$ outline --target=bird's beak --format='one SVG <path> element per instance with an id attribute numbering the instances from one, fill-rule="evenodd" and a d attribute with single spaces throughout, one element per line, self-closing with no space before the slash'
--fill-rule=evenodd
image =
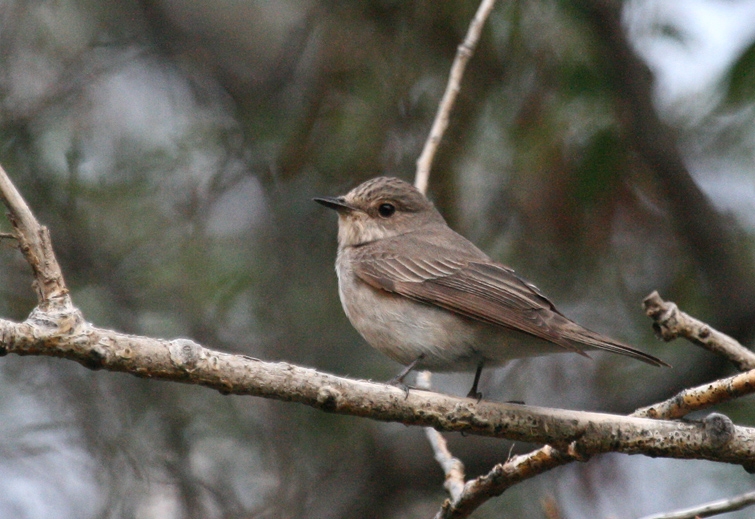
<path id="1" fill-rule="evenodd" d="M 346 211 L 353 211 L 357 210 L 357 208 L 345 202 L 344 197 L 319 197 L 317 198 L 313 198 L 313 202 L 314 201 L 339 212 Z"/>

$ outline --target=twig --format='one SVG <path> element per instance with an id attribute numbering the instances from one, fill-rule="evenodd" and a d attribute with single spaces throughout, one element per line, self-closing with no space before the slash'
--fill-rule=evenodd
<path id="1" fill-rule="evenodd" d="M 461 81 L 467 64 L 474 52 L 480 37 L 484 25 L 495 4 L 495 0 L 483 0 L 480 5 L 468 29 L 465 39 L 459 46 L 451 69 L 447 86 L 437 112 L 428 138 L 417 162 L 417 170 L 415 180 L 415 185 L 422 193 L 426 193 L 432 163 L 438 146 L 448 125 L 449 117 L 456 98 L 460 90 Z"/>
<path id="2" fill-rule="evenodd" d="M 692 412 L 706 409 L 718 404 L 751 394 L 755 392 L 755 369 L 732 376 L 707 383 L 697 387 L 683 390 L 671 398 L 661 402 L 636 410 L 632 416 L 668 419 L 676 419 L 681 418 Z"/>
<path id="3" fill-rule="evenodd" d="M 425 432 L 429 442 L 433 450 L 435 459 L 444 471 L 445 477 L 445 481 L 444 486 L 453 501 L 457 500 L 460 496 L 464 488 L 465 470 L 464 464 L 459 459 L 454 457 L 448 448 L 445 438 L 436 430 L 430 427 L 426 427 Z M 418 374 L 416 381 L 418 389 L 430 390 L 430 385 L 431 375 L 429 371 L 423 371 Z"/>
<path id="4" fill-rule="evenodd" d="M 0 166 L 0 197 L 9 211 L 9 219 L 14 228 L 19 247 L 32 269 L 34 277 L 34 286 L 37 293 L 39 303 L 47 305 L 60 304 L 67 307 L 70 303 L 66 286 L 60 268 L 53 251 L 48 229 L 39 224 L 28 206 L 7 175 L 4 169 Z"/>
<path id="5" fill-rule="evenodd" d="M 542 500 L 541 505 L 546 519 L 561 519 L 562 515 L 560 509 L 556 500 L 553 496 L 547 496 Z"/>
<path id="6" fill-rule="evenodd" d="M 742 509 L 755 504 L 755 491 L 751 491 L 738 496 L 708 503 L 703 505 L 673 512 L 651 515 L 643 517 L 642 519 L 693 519 L 713 516 Z"/>
<path id="7" fill-rule="evenodd" d="M 674 303 L 664 301 L 656 290 L 643 301 L 643 307 L 647 315 L 654 321 L 653 327 L 662 339 L 668 342 L 680 336 L 714 353 L 723 355 L 742 371 L 755 369 L 755 353 L 744 347 L 734 339 L 712 328 L 706 324 L 680 311 Z"/>
<path id="8" fill-rule="evenodd" d="M 475 510 L 491 498 L 499 495 L 516 484 L 575 460 L 573 456 L 550 446 L 546 445 L 541 448 L 524 455 L 515 456 L 504 463 L 497 464 L 487 474 L 466 482 L 463 494 L 455 502 L 445 502 L 435 519 L 459 519 L 467 517 Z"/>

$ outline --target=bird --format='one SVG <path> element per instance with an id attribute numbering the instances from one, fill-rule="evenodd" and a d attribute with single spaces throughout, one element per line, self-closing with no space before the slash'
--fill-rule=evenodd
<path id="1" fill-rule="evenodd" d="M 655 366 L 669 366 L 660 359 L 584 327 L 565 316 L 536 286 L 516 274 L 514 270 L 492 259 L 470 241 L 451 229 L 430 200 L 412 185 L 398 178 L 381 176 L 363 182 L 343 196 L 313 198 L 316 202 L 336 211 L 338 215 L 338 241 L 336 264 L 340 301 L 351 324 L 371 346 L 406 367 L 390 383 L 404 387 L 403 380 L 414 369 L 437 371 L 475 371 L 473 384 L 467 397 L 481 399 L 478 386 L 483 367 L 501 365 L 510 360 L 561 352 L 573 352 L 589 357 L 585 350 L 602 350 L 627 356 Z"/>

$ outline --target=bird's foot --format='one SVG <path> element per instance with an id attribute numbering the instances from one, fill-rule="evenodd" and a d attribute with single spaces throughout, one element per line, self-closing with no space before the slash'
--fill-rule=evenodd
<path id="1" fill-rule="evenodd" d="M 387 384 L 403 389 L 406 393 L 405 398 L 408 398 L 410 388 L 413 389 L 413 388 L 403 383 L 404 378 L 414 369 L 418 362 L 424 358 L 424 354 L 422 354 L 407 366 L 394 378 L 387 382 Z"/>
<path id="2" fill-rule="evenodd" d="M 405 392 L 405 399 L 408 398 L 410 389 L 416 389 L 412 386 L 408 385 L 403 382 L 403 377 L 399 377 L 397 376 L 385 383 L 398 388 Z"/>
<path id="3" fill-rule="evenodd" d="M 476 388 L 472 388 L 468 394 L 467 393 L 467 398 L 476 399 L 477 403 L 478 403 L 482 400 L 483 396 L 484 395 L 480 392 L 476 391 Z"/>

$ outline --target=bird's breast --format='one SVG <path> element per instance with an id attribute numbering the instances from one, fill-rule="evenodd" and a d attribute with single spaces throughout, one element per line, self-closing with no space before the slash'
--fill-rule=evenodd
<path id="1" fill-rule="evenodd" d="M 403 296 L 374 288 L 361 280 L 352 271 L 348 258 L 339 253 L 336 269 L 339 281 L 339 293 L 343 308 L 351 323 L 369 344 L 394 360 L 405 365 L 414 361 L 422 355 L 423 359 L 419 367 L 435 370 L 460 371 L 474 368 L 483 359 L 475 347 L 479 333 L 479 325 L 475 322 L 437 307 L 414 301 Z"/>

